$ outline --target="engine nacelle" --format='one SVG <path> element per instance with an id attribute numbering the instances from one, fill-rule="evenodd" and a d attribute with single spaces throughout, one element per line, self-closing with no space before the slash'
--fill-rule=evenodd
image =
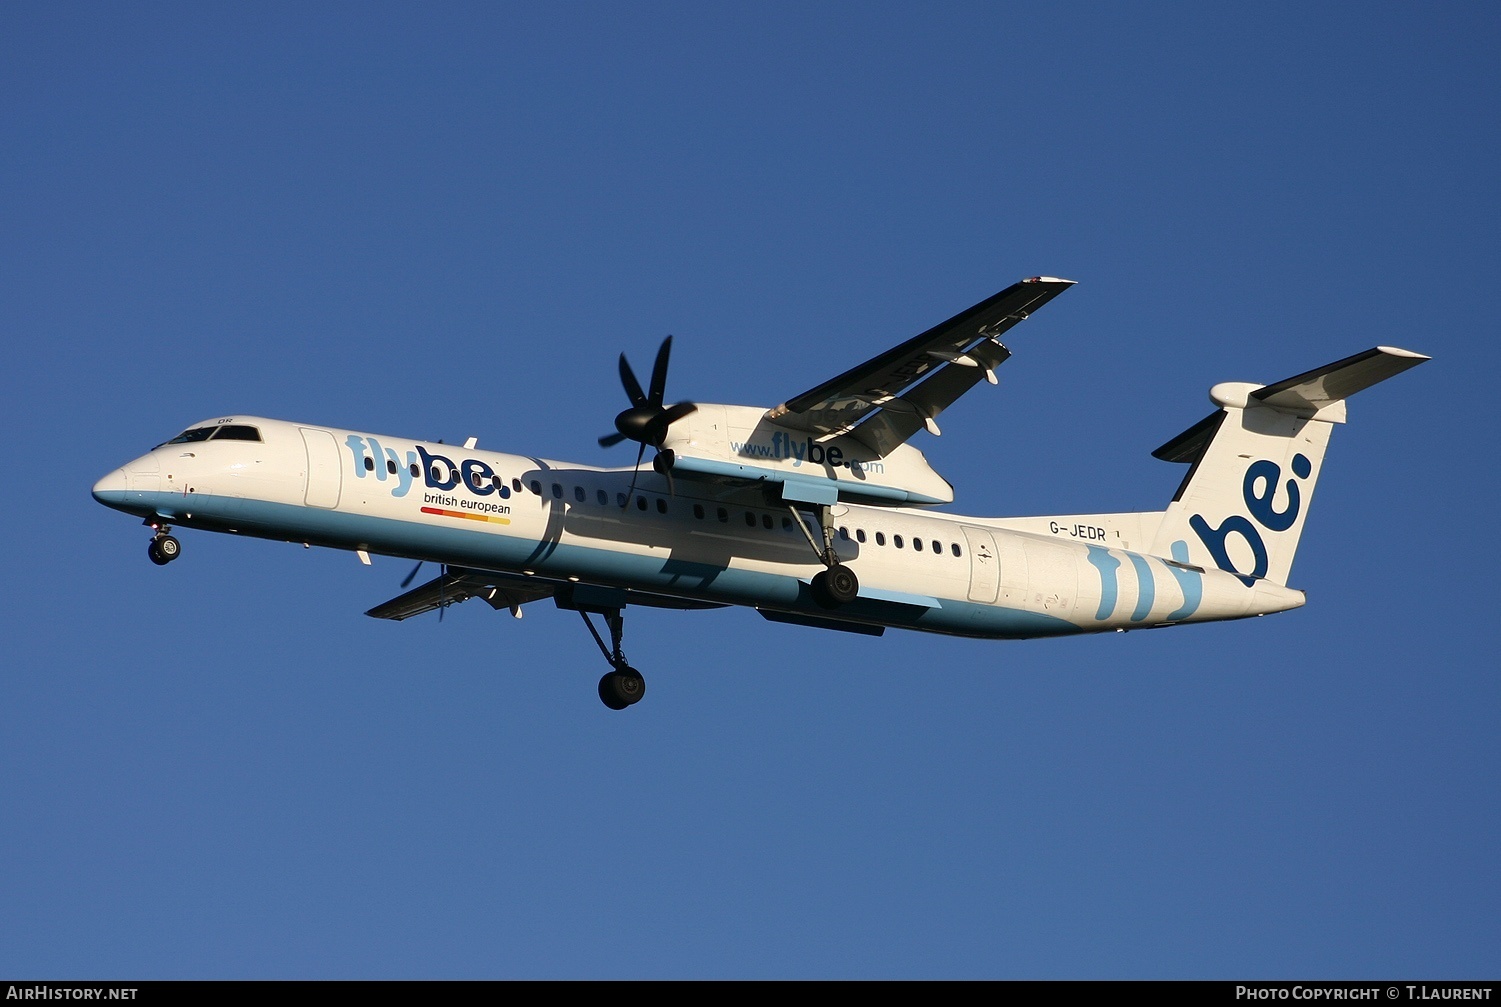
<path id="1" fill-rule="evenodd" d="M 695 412 L 673 423 L 663 444 L 664 465 L 670 464 L 673 474 L 780 484 L 784 500 L 831 503 L 837 500 L 890 506 L 952 503 L 953 487 L 934 471 L 920 450 L 904 444 L 883 457 L 851 436 L 816 438 L 806 432 L 788 429 L 766 420 L 764 408 L 700 403 Z"/>

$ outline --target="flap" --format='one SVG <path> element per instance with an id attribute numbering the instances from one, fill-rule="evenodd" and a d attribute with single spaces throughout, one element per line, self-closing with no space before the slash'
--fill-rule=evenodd
<path id="1" fill-rule="evenodd" d="M 1009 357 L 1009 350 L 999 342 L 999 336 L 1070 286 L 1074 281 L 1035 276 L 1011 286 L 937 326 L 793 398 L 765 414 L 767 419 L 780 425 L 820 436 L 835 436 L 857 430 L 855 436 L 883 456 L 923 428 L 937 434 L 936 417 L 982 378 L 994 381 L 994 369 Z"/>
<path id="2" fill-rule="evenodd" d="M 368 610 L 365 614 L 371 617 L 399 621 L 479 596 L 496 609 L 513 609 L 527 603 L 551 596 L 556 588 L 552 585 L 510 575 L 454 568 L 449 568 L 445 573 L 397 597 Z"/>

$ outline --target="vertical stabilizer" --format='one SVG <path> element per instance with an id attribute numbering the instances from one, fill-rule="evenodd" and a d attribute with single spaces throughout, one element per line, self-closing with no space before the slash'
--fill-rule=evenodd
<path id="1" fill-rule="evenodd" d="M 1152 453 L 1163 460 L 1192 463 L 1190 470 L 1164 515 L 1150 552 L 1155 555 L 1236 574 L 1248 584 L 1262 578 L 1285 586 L 1334 424 L 1345 422 L 1345 398 L 1427 360 L 1426 356 L 1397 348 L 1378 347 L 1274 384 L 1222 383 L 1211 389 L 1210 398 L 1222 408 Z"/>

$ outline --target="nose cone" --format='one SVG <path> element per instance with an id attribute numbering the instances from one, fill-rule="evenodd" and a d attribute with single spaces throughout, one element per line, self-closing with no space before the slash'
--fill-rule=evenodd
<path id="1" fill-rule="evenodd" d="M 117 506 L 125 502 L 125 498 L 128 488 L 128 476 L 122 467 L 113 471 L 96 482 L 92 489 L 92 494 L 95 500 L 107 506 Z"/>
<path id="2" fill-rule="evenodd" d="M 146 507 L 145 513 L 151 513 L 146 496 L 154 495 L 159 488 L 159 463 L 155 456 L 147 455 L 132 461 L 102 478 L 93 486 L 92 495 L 101 504 L 130 513 L 142 512 L 141 508 Z"/>

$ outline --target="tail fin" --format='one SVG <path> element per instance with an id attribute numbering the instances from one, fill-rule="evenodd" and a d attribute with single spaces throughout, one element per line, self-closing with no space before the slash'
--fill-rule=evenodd
<path id="1" fill-rule="evenodd" d="M 1218 568 L 1237 575 L 1248 584 L 1259 578 L 1285 585 L 1334 423 L 1344 423 L 1346 397 L 1430 359 L 1425 356 L 1398 348 L 1378 347 L 1265 387 L 1246 383 L 1219 383 L 1209 395 L 1222 408 L 1153 452 L 1155 458 L 1193 464 L 1163 518 L 1150 552 L 1179 562 Z"/>

